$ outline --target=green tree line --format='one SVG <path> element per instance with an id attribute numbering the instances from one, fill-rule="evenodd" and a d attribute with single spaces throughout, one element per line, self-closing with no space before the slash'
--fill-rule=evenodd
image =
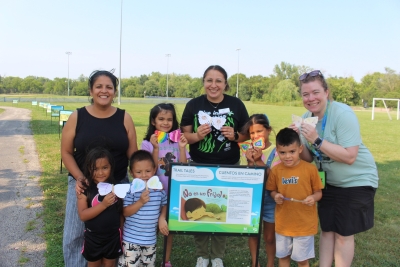
<path id="1" fill-rule="evenodd" d="M 299 104 L 300 98 L 298 91 L 299 84 L 298 77 L 303 73 L 313 69 L 309 67 L 293 65 L 285 62 L 275 65 L 272 75 L 267 77 L 259 75 L 248 77 L 242 73 L 232 75 L 227 79 L 231 88 L 227 93 L 234 96 L 237 89 L 237 79 L 239 83 L 238 89 L 239 98 L 246 101 L 271 103 L 292 104 Z M 384 73 L 377 72 L 365 75 L 360 82 L 356 82 L 353 77 L 327 77 L 327 81 L 331 91 L 333 99 L 351 105 L 361 105 L 366 102 L 371 106 L 373 97 L 388 98 L 400 98 L 400 73 L 386 67 Z M 4 77 L 0 76 L 0 93 L 7 94 L 16 93 L 68 95 L 68 83 L 66 78 L 56 78 L 52 80 L 44 77 L 28 76 L 24 78 L 8 76 Z M 121 95 L 127 97 L 166 97 L 167 76 L 158 72 L 153 72 L 148 75 L 142 75 L 122 79 L 121 86 Z M 193 98 L 203 94 L 202 78 L 190 76 L 186 74 L 177 74 L 173 73 L 168 75 L 168 97 L 177 97 Z M 81 75 L 76 79 L 70 79 L 70 95 L 88 96 L 88 77 Z M 387 103 L 393 106 L 398 103 Z"/>

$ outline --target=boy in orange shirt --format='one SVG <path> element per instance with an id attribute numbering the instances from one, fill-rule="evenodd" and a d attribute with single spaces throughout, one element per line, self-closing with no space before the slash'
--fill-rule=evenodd
<path id="1" fill-rule="evenodd" d="M 276 251 L 276 255 L 279 259 L 279 267 L 290 267 L 290 258 L 297 262 L 299 266 L 309 266 L 308 259 L 315 257 L 314 252 L 314 236 L 318 230 L 318 222 L 317 211 L 315 203 L 321 199 L 323 186 L 316 167 L 312 164 L 304 161 L 299 158 L 303 148 L 298 134 L 293 130 L 288 128 L 284 128 L 277 134 L 276 141 L 276 150 L 282 163 L 275 166 L 271 171 L 266 188 L 271 191 L 271 197 L 277 202 L 275 213 Z"/>

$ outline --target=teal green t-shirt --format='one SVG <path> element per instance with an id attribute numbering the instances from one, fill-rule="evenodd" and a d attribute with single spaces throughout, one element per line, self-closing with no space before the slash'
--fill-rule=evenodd
<path id="1" fill-rule="evenodd" d="M 379 179 L 375 162 L 373 157 L 369 150 L 362 142 L 358 120 L 355 114 L 351 108 L 345 104 L 333 101 L 329 104 L 327 120 L 324 132 L 322 136 L 322 120 L 318 121 L 316 129 L 321 138 L 322 138 L 330 143 L 337 144 L 345 148 L 355 146 L 359 146 L 358 154 L 355 162 L 351 165 L 334 161 L 326 155 L 322 153 L 322 168 L 327 174 L 327 183 L 334 186 L 341 187 L 370 186 L 377 188 Z M 307 112 L 302 116 L 305 118 L 312 116 L 311 112 Z M 319 168 L 318 159 L 314 154 L 314 159 Z M 307 148 L 311 151 L 310 144 L 306 143 Z M 306 140 L 302 137 L 302 141 Z"/>

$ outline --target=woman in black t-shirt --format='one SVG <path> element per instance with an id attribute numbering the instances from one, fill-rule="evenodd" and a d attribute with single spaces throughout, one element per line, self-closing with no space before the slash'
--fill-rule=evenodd
<path id="1" fill-rule="evenodd" d="M 205 70 L 203 77 L 203 83 L 206 94 L 193 99 L 188 102 L 183 113 L 181 124 L 183 132 L 189 143 L 191 159 L 196 163 L 215 164 L 239 164 L 240 158 L 240 149 L 236 142 L 242 142 L 249 139 L 249 137 L 241 134 L 240 129 L 249 119 L 248 113 L 243 103 L 240 99 L 224 94 L 229 88 L 226 71 L 221 67 L 217 65 L 212 65 Z M 226 241 L 226 237 L 222 236 L 211 236 L 211 255 L 212 266 L 219 266 L 223 267 L 222 259 L 225 252 Z M 196 252 L 198 258 L 196 267 L 201 267 L 208 266 L 209 261 L 208 248 L 208 242 L 209 236 L 205 235 L 195 236 Z"/>

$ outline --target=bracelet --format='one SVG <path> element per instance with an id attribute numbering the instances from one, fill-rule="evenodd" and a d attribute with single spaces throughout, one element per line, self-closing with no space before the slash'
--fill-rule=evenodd
<path id="1" fill-rule="evenodd" d="M 325 139 L 321 138 L 321 140 L 320 144 L 315 148 L 320 149 L 320 147 L 321 147 L 324 140 Z"/>

